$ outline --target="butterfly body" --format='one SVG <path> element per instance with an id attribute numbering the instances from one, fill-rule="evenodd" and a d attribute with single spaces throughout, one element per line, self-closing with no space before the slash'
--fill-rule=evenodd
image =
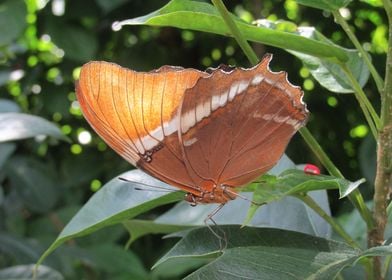
<path id="1" fill-rule="evenodd" d="M 288 83 L 285 72 L 273 73 L 267 68 L 272 56 L 266 56 L 258 65 L 250 69 L 220 67 L 208 73 L 192 69 L 168 66 L 149 72 L 136 72 L 108 62 L 92 62 L 83 66 L 76 90 L 79 102 L 85 117 L 98 134 L 118 153 L 132 164 L 158 179 L 187 192 L 186 198 L 191 204 L 206 203 L 219 203 L 223 204 L 237 196 L 237 188 L 253 180 L 273 167 L 282 155 L 291 137 L 306 121 L 308 113 L 302 99 L 302 90 Z"/>

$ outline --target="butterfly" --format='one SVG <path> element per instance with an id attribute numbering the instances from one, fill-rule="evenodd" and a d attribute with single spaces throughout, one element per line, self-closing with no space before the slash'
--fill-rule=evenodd
<path id="1" fill-rule="evenodd" d="M 76 93 L 82 111 L 86 119 L 101 138 L 120 155 L 130 163 L 152 176 L 186 192 L 185 200 L 194 205 L 201 203 L 218 203 L 222 205 L 238 196 L 239 187 L 247 184 L 272 168 L 282 156 L 289 141 L 299 128 L 305 125 L 308 115 L 306 104 L 302 101 L 303 93 L 300 88 L 289 83 L 286 72 L 273 72 L 268 69 L 273 55 L 267 54 L 259 64 L 249 69 L 221 66 L 207 72 L 179 67 L 165 66 L 150 72 L 137 72 L 112 63 L 95 61 L 87 63 L 81 68 L 80 77 L 76 85 Z"/>

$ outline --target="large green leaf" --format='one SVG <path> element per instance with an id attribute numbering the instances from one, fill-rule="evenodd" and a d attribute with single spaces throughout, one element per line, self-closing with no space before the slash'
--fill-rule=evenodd
<path id="1" fill-rule="evenodd" d="M 194 259 L 204 259 L 210 262 L 184 279 L 321 279 L 329 280 L 334 278 L 341 270 L 348 266 L 353 265 L 362 258 L 369 256 L 392 256 L 392 246 L 383 246 L 363 251 L 356 250 L 343 243 L 296 232 L 270 228 L 241 228 L 237 226 L 220 226 L 212 229 L 219 233 L 225 232 L 226 247 L 222 248 L 218 238 L 207 228 L 199 228 L 176 235 L 182 238 L 173 248 L 156 263 L 154 267 L 158 266 L 168 261 L 176 261 L 180 264 L 183 260 Z"/>
<path id="2" fill-rule="evenodd" d="M 0 143 L 0 170 L 1 170 L 4 164 L 13 153 L 15 151 L 16 147 L 17 146 L 13 143 Z"/>
<path id="3" fill-rule="evenodd" d="M 20 113 L 0 113 L 0 142 L 29 138 L 41 135 L 46 135 L 65 140 L 67 139 L 62 133 L 60 129 L 56 126 L 50 122 L 42 118 L 37 116 Z"/>
<path id="4" fill-rule="evenodd" d="M 259 227 L 272 227 L 293 230 L 318 236 L 329 236 L 331 231 L 330 226 L 321 218 L 311 210 L 301 201 L 292 197 L 284 197 L 279 200 L 255 209 L 251 220 L 246 221 L 247 225 Z M 181 202 L 155 220 L 156 224 L 192 226 L 205 226 L 205 222 L 212 222 L 205 219 L 216 209 L 217 205 L 199 205 L 196 207 L 190 207 L 186 202 Z M 230 202 L 213 216 L 214 221 L 219 225 L 230 224 L 235 224 L 242 225 L 247 217 L 248 211 L 252 203 L 239 197 L 235 200 Z M 329 214 L 329 210 L 327 198 L 325 191 L 317 191 L 310 194 L 317 203 Z M 252 193 L 241 193 L 242 196 L 251 199 Z"/>
<path id="5" fill-rule="evenodd" d="M 72 238 L 86 235 L 107 226 L 125 221 L 158 206 L 174 202 L 183 199 L 183 193 L 179 192 L 175 189 L 160 181 L 153 178 L 138 170 L 133 170 L 119 176 L 133 182 L 126 182 L 116 177 L 95 193 L 66 226 L 50 247 L 41 258 L 39 262 L 43 261 L 44 258 L 64 242 Z"/>
<path id="6" fill-rule="evenodd" d="M 34 263 L 39 256 L 40 252 L 40 248 L 35 244 L 19 237 L 12 235 L 8 233 L 0 232 L 0 255 L 8 257 L 13 260 L 17 263 Z"/>
<path id="7" fill-rule="evenodd" d="M 284 24 L 275 23 L 267 20 L 259 20 L 257 26 L 244 22 L 233 16 L 244 37 L 249 40 L 285 49 L 302 60 L 304 64 L 319 83 L 330 91 L 338 93 L 349 93 L 353 92 L 351 84 L 347 82 L 346 74 L 342 69 L 342 63 L 349 69 L 359 82 L 363 87 L 369 78 L 369 71 L 367 66 L 356 50 L 345 49 L 333 43 L 318 32 L 312 27 L 298 27 L 293 23 L 287 22 Z M 155 26 L 172 26 L 180 28 L 196 30 L 230 36 L 231 35 L 225 24 L 214 7 L 210 4 L 187 0 L 173 0 L 159 10 L 142 17 L 127 20 L 117 23 L 118 26 L 129 25 L 136 25 L 141 24 Z"/>
<path id="8" fill-rule="evenodd" d="M 172 0 L 167 5 L 160 9 L 147 15 L 140 17 L 115 23 L 114 28 L 119 28 L 125 25 L 171 26 L 183 29 L 188 29 L 214 33 L 227 36 L 231 35 L 224 22 L 215 8 L 211 4 L 188 0 Z M 349 57 L 346 50 L 338 46 L 304 37 L 297 34 L 275 30 L 263 27 L 258 27 L 245 22 L 233 16 L 240 30 L 247 40 L 262 43 L 268 45 L 299 52 L 318 57 L 329 58 L 343 62 L 348 61 Z"/>
<path id="9" fill-rule="evenodd" d="M 176 223 L 160 223 L 153 221 L 145 220 L 133 219 L 128 221 L 124 221 L 123 224 L 128 231 L 130 236 L 127 246 L 128 247 L 136 240 L 144 235 L 153 233 L 166 234 L 175 232 L 179 231 L 193 227 L 192 225 L 186 226 L 188 225 L 183 225 Z"/>
<path id="10" fill-rule="evenodd" d="M 29 210 L 39 213 L 45 213 L 51 210 L 55 205 L 60 195 L 60 190 L 55 178 L 55 172 L 50 166 L 39 161 L 31 157 L 26 157 L 20 156 L 18 157 L 14 157 L 6 163 L 5 170 L 11 185 L 12 189 L 16 189 L 18 194 Z"/>
<path id="11" fill-rule="evenodd" d="M 339 10 L 339 9 L 344 7 L 349 4 L 352 0 L 296 0 L 297 3 L 307 6 L 324 10 L 330 11 L 334 11 Z"/>
<path id="12" fill-rule="evenodd" d="M 0 98 L 0 113 L 11 112 L 20 112 L 21 110 L 21 109 L 18 104 L 10 100 L 6 99 L 4 99 Z M 0 75 L 0 79 L 1 79 L 1 73 Z M 0 86 L 1 84 L 2 86 L 1 82 L 0 80 Z"/>
<path id="13" fill-rule="evenodd" d="M 106 243 L 98 246 L 95 246 L 89 250 L 92 256 L 92 260 L 95 266 L 100 270 L 105 271 L 109 275 L 114 278 L 115 277 L 119 279 L 139 279 L 137 280 L 149 279 L 148 274 L 144 267 L 142 263 L 134 253 L 130 251 L 125 250 L 121 246 Z M 109 256 L 116 256 L 113 258 L 107 256 Z"/>
<path id="14" fill-rule="evenodd" d="M 27 25 L 25 20 L 27 11 L 26 6 L 23 0 L 10 0 L 6 1 L 2 1 L 0 5 L 0 46 L 2 46 L 10 43 L 17 38 Z"/>
<path id="15" fill-rule="evenodd" d="M 326 279 L 331 280 L 345 266 L 356 258 L 361 253 L 345 244 L 296 232 L 269 228 L 241 228 L 237 226 L 219 226 L 219 232 L 216 227 L 214 230 L 221 234 L 225 233 L 227 247 L 222 249 L 218 238 L 207 228 L 197 229 L 184 233 L 182 238 L 170 251 L 157 262 L 156 266 L 169 260 L 178 260 L 192 258 L 208 258 L 213 261 L 191 274 L 185 279 L 289 279 Z"/>
<path id="16" fill-rule="evenodd" d="M 19 265 L 10 267 L 0 270 L 0 280 L 29 280 L 33 279 L 38 280 L 63 280 L 64 278 L 59 272 L 49 267 L 45 266 L 41 266 L 36 270 L 35 275 L 33 274 L 34 266 L 33 264 L 29 265 Z"/>

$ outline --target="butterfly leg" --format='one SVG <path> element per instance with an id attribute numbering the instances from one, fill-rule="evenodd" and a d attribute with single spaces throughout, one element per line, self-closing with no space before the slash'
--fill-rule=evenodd
<path id="1" fill-rule="evenodd" d="M 225 204 L 226 203 L 222 203 L 208 215 L 204 221 L 205 224 L 208 228 L 213 234 L 215 236 L 216 236 L 219 242 L 219 250 L 222 251 L 227 248 L 227 239 L 226 232 L 219 227 L 215 221 L 214 222 L 213 216 L 219 212 Z M 213 223 L 214 228 L 207 222 L 210 221 Z M 219 232 L 219 233 L 217 232 L 218 230 Z"/>

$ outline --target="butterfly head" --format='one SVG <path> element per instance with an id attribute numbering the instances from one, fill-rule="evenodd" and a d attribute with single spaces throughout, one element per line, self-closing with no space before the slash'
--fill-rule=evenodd
<path id="1" fill-rule="evenodd" d="M 190 193 L 190 192 L 185 195 L 185 201 L 189 202 L 191 206 L 195 206 L 198 204 L 204 204 L 215 203 L 224 204 L 230 201 L 235 199 L 237 197 L 237 193 L 233 187 L 221 184 L 211 184 L 211 186 L 206 188 L 201 188 L 204 190 L 197 193 Z"/>

